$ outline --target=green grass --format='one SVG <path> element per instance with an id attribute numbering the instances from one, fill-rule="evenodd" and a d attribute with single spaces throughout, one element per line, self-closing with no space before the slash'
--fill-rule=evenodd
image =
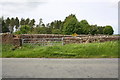
<path id="1" fill-rule="evenodd" d="M 79 44 L 69 44 L 61 46 L 62 45 L 54 46 L 40 46 L 36 45 L 36 47 L 34 44 L 34 46 L 26 44 L 22 46 L 22 47 L 15 50 L 12 50 L 13 46 L 11 45 L 5 45 L 5 43 L 2 47 L 2 57 L 13 58 L 13 57 L 16 58 L 117 58 L 118 56 L 118 42 L 120 43 L 120 41 L 112 41 L 111 42 L 95 43 Z"/>

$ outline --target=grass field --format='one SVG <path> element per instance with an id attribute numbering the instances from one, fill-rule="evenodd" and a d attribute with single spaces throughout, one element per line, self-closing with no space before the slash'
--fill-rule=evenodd
<path id="1" fill-rule="evenodd" d="M 5 43 L 2 47 L 2 57 L 11 58 L 38 58 L 117 58 L 118 56 L 118 43 L 120 43 L 120 41 L 112 41 L 108 42 L 98 43 L 94 43 L 78 44 L 69 44 L 61 46 L 62 45 L 56 46 L 40 46 L 36 45 L 36 47 L 34 44 L 34 46 L 26 44 L 22 46 L 22 47 L 15 50 L 11 50 L 13 49 L 13 46 L 11 45 L 5 45 Z"/>

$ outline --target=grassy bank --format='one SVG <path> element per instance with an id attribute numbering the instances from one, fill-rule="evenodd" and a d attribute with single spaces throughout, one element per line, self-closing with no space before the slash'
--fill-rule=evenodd
<path id="1" fill-rule="evenodd" d="M 22 47 L 15 50 L 11 50 L 13 49 L 13 46 L 9 45 L 3 45 L 2 50 L 2 57 L 13 58 L 11 57 L 20 58 L 117 58 L 118 56 L 118 41 L 112 41 L 110 42 L 99 43 L 95 43 L 79 44 L 68 44 L 63 46 L 59 45 L 60 46 L 35 46 L 29 45 L 27 44 L 22 46 Z M 119 42 L 120 44 L 120 41 Z"/>

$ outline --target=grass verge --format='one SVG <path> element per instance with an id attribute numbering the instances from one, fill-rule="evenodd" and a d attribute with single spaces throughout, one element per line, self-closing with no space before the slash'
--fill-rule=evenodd
<path id="1" fill-rule="evenodd" d="M 110 41 L 108 42 L 98 43 L 94 43 L 78 44 L 69 44 L 61 46 L 62 45 L 54 46 L 40 46 L 36 45 L 36 46 L 26 44 L 22 46 L 22 47 L 15 50 L 12 50 L 13 46 L 11 45 L 5 45 L 5 43 L 2 47 L 2 57 L 7 58 L 118 58 L 118 43 L 120 43 L 120 41 Z"/>

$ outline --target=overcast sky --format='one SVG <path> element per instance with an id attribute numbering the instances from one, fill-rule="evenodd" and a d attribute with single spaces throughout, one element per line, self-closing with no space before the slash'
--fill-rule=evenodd
<path id="1" fill-rule="evenodd" d="M 38 24 L 39 19 L 42 18 L 44 23 L 49 23 L 55 20 L 62 20 L 62 22 L 65 18 L 66 17 L 71 14 L 75 14 L 77 18 L 79 21 L 85 19 L 92 25 L 93 24 L 97 24 L 98 26 L 102 26 L 109 25 L 113 26 L 113 28 L 115 32 L 114 34 L 117 34 L 118 32 L 118 1 L 120 0 L 0 0 L 0 16 L 9 17 L 19 17 L 19 19 L 22 18 L 30 18 L 30 19 L 34 18 L 36 20 L 36 24 Z"/>

